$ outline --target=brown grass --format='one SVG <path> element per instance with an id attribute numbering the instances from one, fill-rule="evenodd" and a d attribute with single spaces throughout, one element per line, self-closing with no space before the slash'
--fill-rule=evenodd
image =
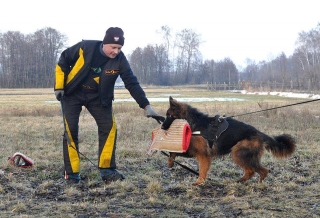
<path id="1" fill-rule="evenodd" d="M 61 175 L 63 170 L 62 151 L 62 139 L 63 127 L 59 103 L 56 103 L 52 89 L 1 89 L 0 95 L 0 217 L 238 217 L 320 217 L 320 177 L 319 144 L 320 140 L 319 109 L 320 104 L 316 102 L 277 110 L 269 113 L 260 113 L 236 117 L 235 118 L 250 124 L 270 135 L 276 135 L 284 133 L 292 134 L 297 140 L 297 151 L 292 157 L 282 160 L 275 159 L 267 152 L 262 159 L 264 165 L 271 171 L 263 183 L 257 183 L 257 176 L 242 185 L 234 182 L 242 174 L 241 169 L 234 164 L 228 156 L 213 161 L 208 181 L 202 187 L 192 187 L 191 183 L 196 180 L 196 176 L 178 166 L 168 170 L 166 157 L 158 153 L 152 156 L 145 155 L 151 138 L 151 131 L 158 125 L 153 119 L 144 117 L 144 111 L 134 102 L 114 103 L 114 110 L 118 126 L 117 157 L 118 169 L 127 176 L 125 180 L 107 185 L 101 182 L 99 171 L 88 161 L 81 156 L 81 174 L 86 177 L 82 185 L 75 187 L 64 185 Z M 290 99 L 272 96 L 247 96 L 235 93 L 213 92 L 182 87 L 162 88 L 154 87 L 145 89 L 149 98 L 169 94 L 181 94 L 181 97 L 223 97 L 242 98 L 246 100 L 242 102 L 207 102 L 190 104 L 211 115 L 217 114 L 231 116 L 287 104 L 303 101 L 303 99 Z M 93 119 L 84 108 L 80 120 L 80 151 L 96 164 L 97 161 L 97 128 Z M 31 169 L 21 169 L 11 166 L 6 159 L 16 152 L 22 152 L 35 161 L 35 167 Z M 152 103 L 155 110 L 164 115 L 169 103 Z M 176 158 L 179 162 L 197 169 L 197 162 L 192 159 Z M 116 98 L 126 98 L 131 97 L 126 90 L 120 89 L 116 91 Z"/>

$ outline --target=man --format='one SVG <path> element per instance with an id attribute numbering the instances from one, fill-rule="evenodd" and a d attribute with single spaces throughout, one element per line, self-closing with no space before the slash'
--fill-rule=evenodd
<path id="1" fill-rule="evenodd" d="M 146 111 L 147 117 L 153 117 L 159 122 L 165 119 L 153 110 L 147 98 L 136 77 L 133 73 L 125 56 L 121 50 L 124 43 L 124 34 L 121 28 L 116 27 L 112 27 L 107 30 L 103 41 L 91 40 L 84 40 L 63 51 L 59 60 L 56 66 L 55 77 L 55 85 L 54 89 L 57 100 L 62 102 L 61 103 L 65 128 L 63 148 L 63 152 L 65 169 L 65 179 L 70 183 L 77 183 L 81 180 L 80 173 L 80 165 L 78 140 L 79 116 L 84 105 L 97 122 L 99 139 L 99 158 L 98 165 L 102 179 L 107 183 L 125 178 L 121 173 L 116 170 L 115 154 L 117 133 L 116 124 L 112 109 L 112 102 L 114 98 L 114 87 L 116 79 L 120 76 L 124 82 L 125 86 L 140 107 Z"/>

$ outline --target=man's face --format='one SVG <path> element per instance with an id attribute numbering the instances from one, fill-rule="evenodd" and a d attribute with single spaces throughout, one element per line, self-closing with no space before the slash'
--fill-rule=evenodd
<path id="1" fill-rule="evenodd" d="M 123 45 L 115 44 L 103 44 L 103 45 L 102 49 L 105 54 L 110 58 L 114 58 L 120 53 L 122 46 Z"/>

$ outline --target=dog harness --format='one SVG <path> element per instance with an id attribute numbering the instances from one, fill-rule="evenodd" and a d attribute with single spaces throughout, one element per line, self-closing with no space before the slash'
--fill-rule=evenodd
<path id="1" fill-rule="evenodd" d="M 209 146 L 211 149 L 215 140 L 216 141 L 223 132 L 228 128 L 229 124 L 226 120 L 226 117 L 218 115 L 214 116 L 216 117 L 209 117 L 210 121 L 209 125 L 208 126 L 205 130 L 192 132 L 193 135 L 201 135 L 206 139 L 208 140 Z"/>

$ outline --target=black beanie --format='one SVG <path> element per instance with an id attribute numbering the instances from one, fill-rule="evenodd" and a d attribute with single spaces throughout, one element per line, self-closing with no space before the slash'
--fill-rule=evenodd
<path id="1" fill-rule="evenodd" d="M 105 36 L 103 40 L 103 44 L 119 44 L 123 46 L 124 44 L 124 33 L 122 29 L 117 27 L 110 27 L 106 32 Z"/>

